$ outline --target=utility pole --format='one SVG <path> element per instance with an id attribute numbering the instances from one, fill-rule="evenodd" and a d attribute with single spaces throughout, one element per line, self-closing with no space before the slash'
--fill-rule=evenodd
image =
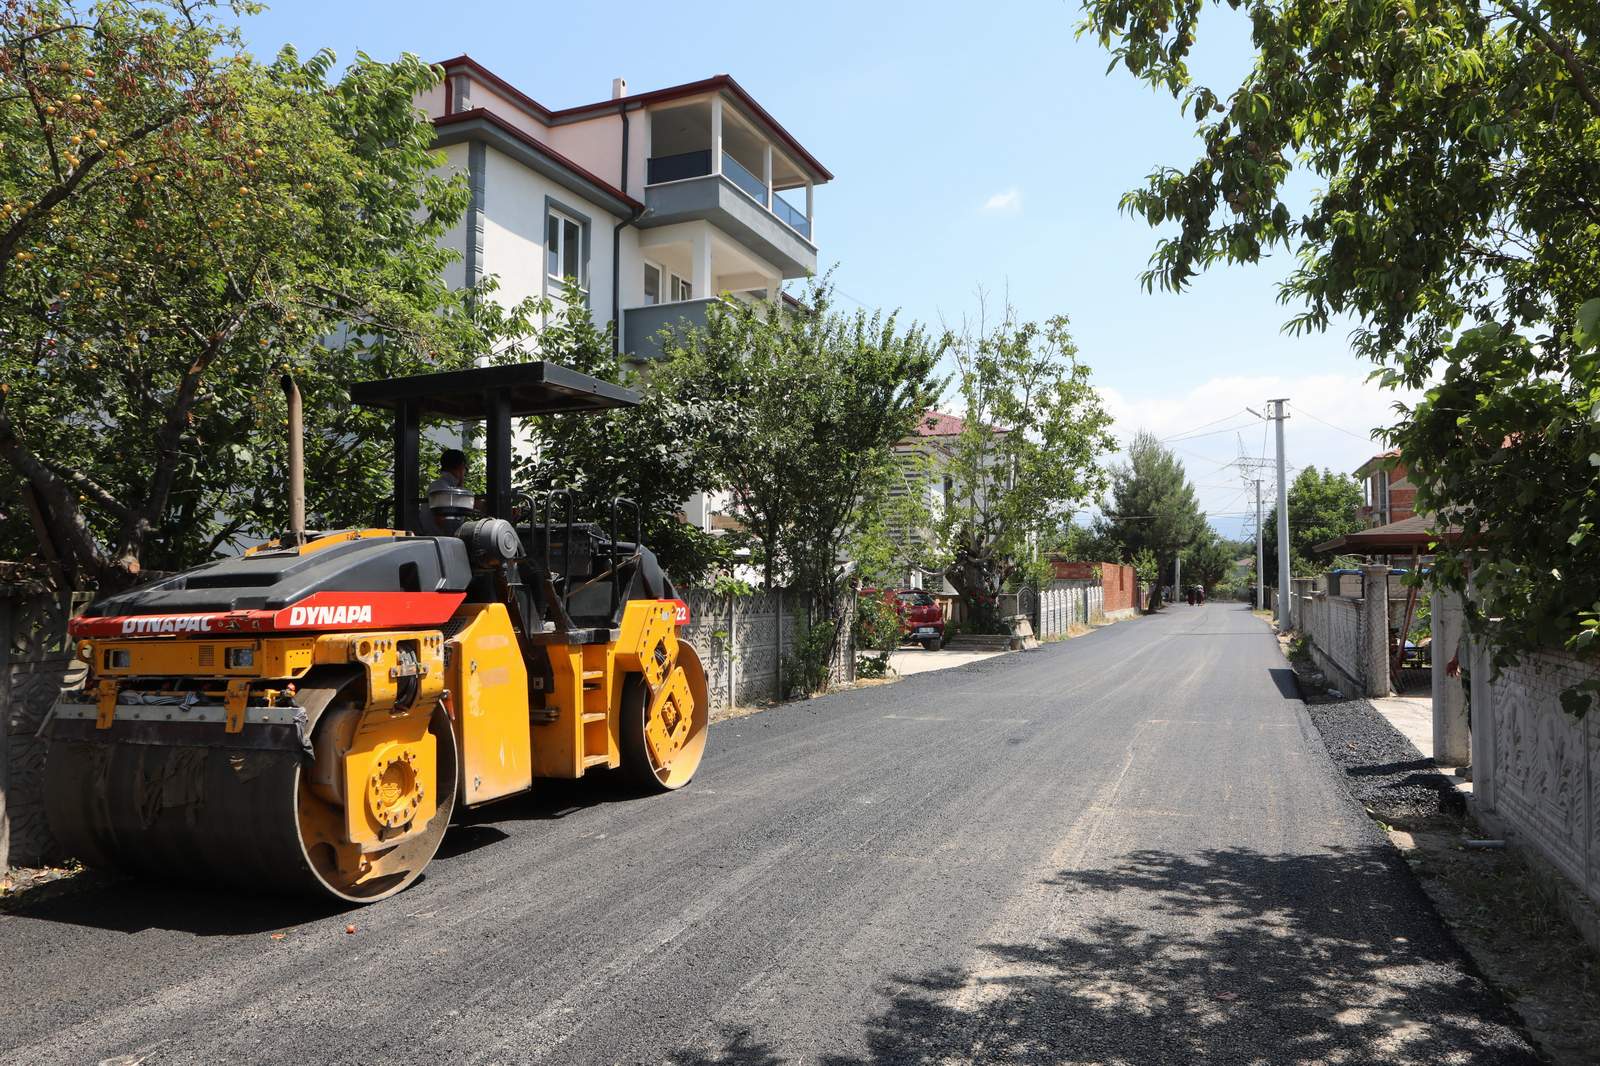
<path id="1" fill-rule="evenodd" d="M 1259 477 L 1252 480 L 1255 490 L 1256 517 L 1255 526 L 1256 556 L 1256 610 L 1264 610 L 1264 556 L 1261 489 L 1262 482 Z"/>
<path id="2" fill-rule="evenodd" d="M 1181 585 L 1181 549 L 1179 549 L 1179 554 L 1175 556 L 1174 585 L 1174 604 L 1183 597 Z"/>
<path id="3" fill-rule="evenodd" d="M 1284 441 L 1284 407 L 1287 397 L 1268 401 L 1274 404 L 1273 418 L 1276 423 L 1276 437 L 1278 492 L 1278 601 L 1276 620 L 1280 632 L 1287 632 L 1292 624 L 1292 611 L 1290 605 L 1291 568 L 1289 554 L 1289 537 L 1287 499 L 1286 461 Z"/>

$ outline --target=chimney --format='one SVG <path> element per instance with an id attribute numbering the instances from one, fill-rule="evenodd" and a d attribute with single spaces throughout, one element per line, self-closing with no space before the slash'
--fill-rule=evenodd
<path id="1" fill-rule="evenodd" d="M 620 99 L 628 95 L 627 84 L 625 78 L 617 77 L 612 80 L 612 88 L 611 99 L 615 100 Z"/>

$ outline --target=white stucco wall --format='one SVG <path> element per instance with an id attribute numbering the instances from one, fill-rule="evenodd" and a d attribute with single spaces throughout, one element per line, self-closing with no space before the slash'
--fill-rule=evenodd
<path id="1" fill-rule="evenodd" d="M 485 149 L 484 246 L 483 273 L 496 275 L 500 282 L 498 298 L 508 305 L 528 297 L 546 294 L 545 231 L 547 197 L 576 214 L 588 217 L 590 228 L 588 271 L 591 309 L 598 323 L 609 321 L 612 289 L 612 233 L 617 217 L 493 149 Z"/>
<path id="2" fill-rule="evenodd" d="M 435 117 L 444 114 L 445 97 L 446 93 L 443 81 L 425 92 L 417 94 L 415 101 L 417 107 L 430 117 Z"/>

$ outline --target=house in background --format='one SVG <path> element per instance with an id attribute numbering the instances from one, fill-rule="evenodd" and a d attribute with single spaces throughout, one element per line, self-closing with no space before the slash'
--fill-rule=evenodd
<path id="1" fill-rule="evenodd" d="M 500 298 L 509 303 L 531 296 L 567 299 L 563 278 L 577 278 L 578 293 L 600 325 L 616 321 L 622 349 L 646 358 L 655 353 L 654 338 L 663 325 L 704 320 L 706 304 L 723 294 L 775 300 L 784 281 L 816 273 L 814 190 L 833 176 L 729 75 L 632 95 L 618 78 L 608 100 L 559 109 L 549 109 L 464 55 L 442 62 L 447 77 L 418 103 L 432 119 L 450 168 L 467 175 L 472 198 L 462 222 L 446 239 L 463 252 L 452 281 L 469 285 L 492 273 L 500 279 Z"/>
<path id="2" fill-rule="evenodd" d="M 965 431 L 967 423 L 961 417 L 930 409 L 920 418 L 912 434 L 896 444 L 895 451 L 901 462 L 905 477 L 890 492 L 897 497 L 914 496 L 935 523 L 943 513 L 956 487 L 951 468 L 957 438 Z M 940 571 L 908 565 L 903 576 L 906 586 L 930 591 L 943 596 L 954 596 L 957 592 Z M 893 538 L 903 546 L 908 558 L 930 544 L 933 536 L 932 528 L 899 528 L 892 531 Z M 990 432 L 998 437 L 1008 431 L 992 427 Z"/>
<path id="3" fill-rule="evenodd" d="M 531 296 L 583 301 L 599 326 L 615 323 L 619 349 L 642 360 L 658 356 L 662 330 L 704 324 L 709 303 L 726 295 L 745 300 L 777 300 L 785 281 L 813 275 L 817 267 L 814 189 L 833 175 L 745 90 L 727 75 L 632 95 L 621 78 L 613 80 L 609 99 L 551 110 L 465 55 L 444 61 L 445 80 L 417 101 L 436 127 L 435 146 L 444 152 L 448 169 L 467 175 L 471 201 L 463 218 L 443 239 L 462 253 L 445 280 L 463 287 L 496 275 L 499 299 L 509 305 Z M 701 496 L 686 503 L 685 518 L 706 530 L 716 525 L 715 503 Z"/>
<path id="4" fill-rule="evenodd" d="M 950 451 L 954 441 L 964 430 L 966 424 L 959 417 L 928 409 L 918 422 L 913 433 L 896 444 L 895 451 L 904 473 L 903 478 L 890 491 L 895 498 L 914 497 L 917 508 L 924 509 L 934 522 L 941 513 L 954 487 L 953 480 L 948 471 Z M 902 577 L 903 586 L 924 589 L 942 595 L 955 595 L 955 590 L 940 572 L 908 564 Z M 890 532 L 906 557 L 911 557 L 930 544 L 933 536 L 932 529 L 899 525 Z"/>
<path id="5" fill-rule="evenodd" d="M 1354 475 L 1363 485 L 1365 502 L 1358 515 L 1367 527 L 1376 527 L 1413 517 L 1415 489 L 1408 478 L 1408 470 L 1398 450 L 1391 450 L 1371 458 L 1355 471 Z M 1390 467 L 1392 460 L 1401 460 Z"/>

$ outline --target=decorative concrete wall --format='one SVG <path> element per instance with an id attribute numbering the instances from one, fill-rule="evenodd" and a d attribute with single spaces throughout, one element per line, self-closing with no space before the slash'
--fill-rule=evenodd
<path id="1" fill-rule="evenodd" d="M 1388 566 L 1374 565 L 1363 567 L 1363 588 L 1367 595 L 1360 599 L 1331 594 L 1316 587 L 1313 578 L 1294 578 L 1292 618 L 1295 629 L 1304 635 L 1314 664 L 1351 695 L 1383 696 L 1390 693 L 1390 667 L 1389 654 L 1390 610 Z"/>
<path id="2" fill-rule="evenodd" d="M 784 676 L 784 657 L 793 655 L 795 637 L 804 630 L 794 611 L 800 600 L 793 594 L 780 589 L 743 597 L 719 594 L 706 590 L 688 590 L 681 593 L 690 608 L 690 623 L 680 634 L 695 645 L 706 670 L 710 704 L 714 711 L 786 697 L 788 681 Z M 831 674 L 834 684 L 854 681 L 853 632 L 854 604 L 853 597 L 839 606 L 846 627 L 839 640 Z"/>
<path id="3" fill-rule="evenodd" d="M 1591 904 L 1600 905 L 1600 708 L 1577 720 L 1562 709 L 1559 697 L 1564 688 L 1600 676 L 1600 668 L 1561 651 L 1527 656 L 1521 664 L 1505 669 L 1493 680 L 1487 655 L 1479 651 L 1471 657 L 1470 700 L 1475 811 L 1579 885 Z"/>
<path id="4" fill-rule="evenodd" d="M 1092 580 L 1053 582 L 1039 593 L 1035 632 L 1040 639 L 1066 636 L 1073 625 L 1089 625 L 1101 622 L 1105 617 L 1105 597 L 1103 583 Z"/>
<path id="5" fill-rule="evenodd" d="M 1302 592 L 1297 598 L 1295 618 L 1296 629 L 1306 637 L 1313 664 L 1340 688 L 1352 695 L 1360 695 L 1366 688 L 1362 649 L 1362 601 L 1318 591 Z"/>

